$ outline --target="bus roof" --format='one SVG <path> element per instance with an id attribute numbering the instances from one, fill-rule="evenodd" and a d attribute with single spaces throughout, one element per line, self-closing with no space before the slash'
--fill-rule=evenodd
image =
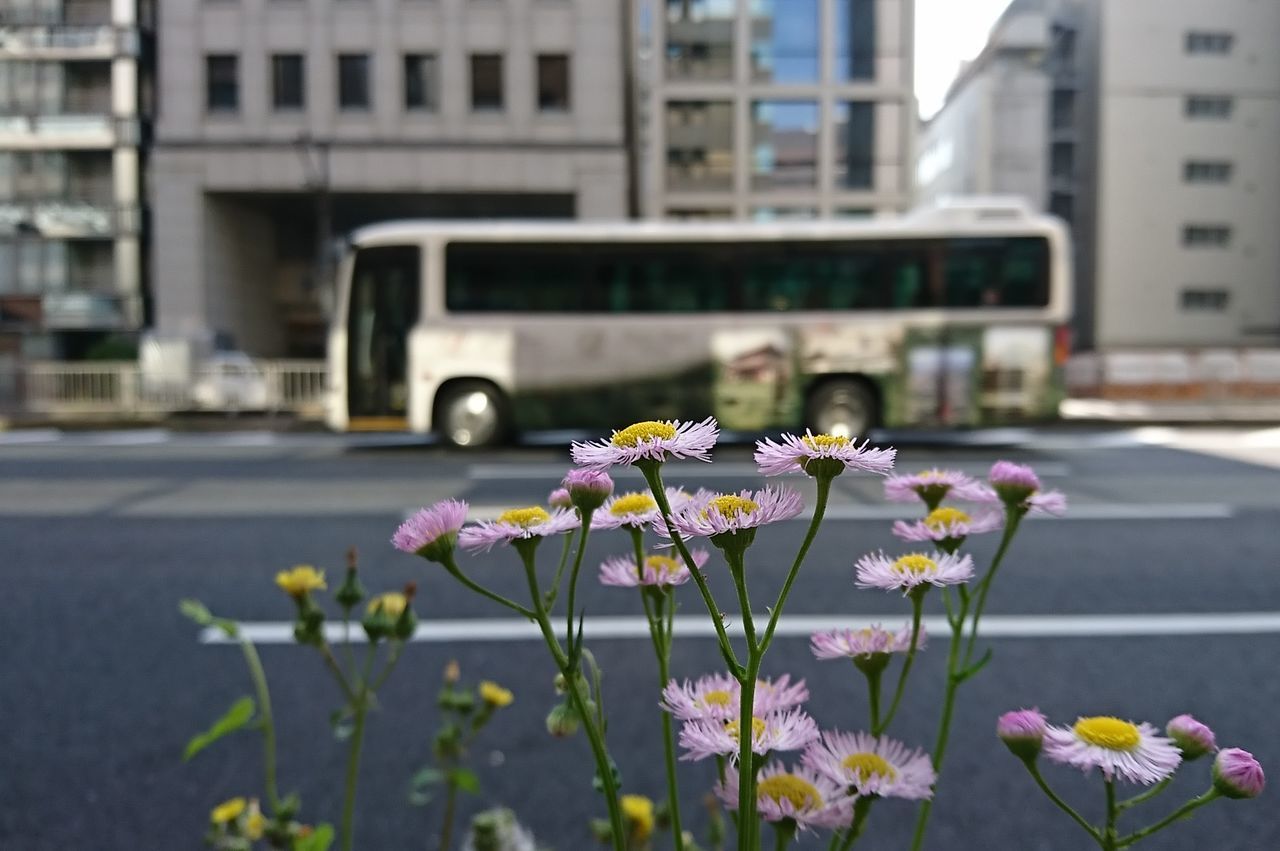
<path id="1" fill-rule="evenodd" d="M 848 237 L 900 237 L 937 234 L 953 235 L 968 231 L 978 234 L 1005 233 L 1040 233 L 1063 228 L 1058 220 L 1031 211 L 1025 204 L 998 198 L 1004 204 L 973 200 L 962 205 L 929 207 L 902 216 L 881 218 L 759 222 L 745 221 L 681 222 L 664 221 L 492 220 L 449 220 L 429 219 L 392 221 L 361 227 L 348 236 L 352 245 L 383 244 L 433 237 L 460 239 L 583 239 L 587 240 L 689 238 L 732 239 L 814 239 Z"/>

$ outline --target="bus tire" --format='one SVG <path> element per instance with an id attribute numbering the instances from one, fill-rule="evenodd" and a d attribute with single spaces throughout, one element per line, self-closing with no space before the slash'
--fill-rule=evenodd
<path id="1" fill-rule="evenodd" d="M 477 449 L 495 446 L 504 442 L 509 435 L 510 421 L 507 402 L 501 391 L 490 382 L 478 380 L 465 380 L 447 384 L 437 395 L 434 414 L 435 430 L 446 445 L 463 449 Z"/>
<path id="2" fill-rule="evenodd" d="M 825 381 L 812 391 L 806 407 L 806 425 L 817 433 L 853 438 L 865 438 L 876 423 L 879 413 L 877 400 L 874 391 L 864 380 L 842 378 Z"/>

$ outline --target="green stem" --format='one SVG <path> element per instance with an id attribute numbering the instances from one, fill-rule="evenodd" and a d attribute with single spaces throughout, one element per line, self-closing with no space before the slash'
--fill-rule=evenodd
<path id="1" fill-rule="evenodd" d="M 1188 801 L 1172 813 L 1163 819 L 1145 828 L 1141 829 L 1118 840 L 1116 848 L 1121 849 L 1126 848 L 1166 827 L 1174 822 L 1187 817 L 1198 808 L 1215 800 L 1221 795 L 1216 789 L 1212 787 L 1201 795 Z"/>
<path id="2" fill-rule="evenodd" d="M 1106 777 L 1105 781 L 1106 805 L 1106 822 L 1101 844 L 1104 851 L 1116 851 L 1118 841 L 1116 827 L 1117 811 L 1115 785 L 1114 780 Z"/>
<path id="3" fill-rule="evenodd" d="M 784 851 L 790 843 L 796 834 L 797 826 L 793 820 L 789 819 L 784 819 L 774 823 L 775 837 L 775 851 Z"/>
<path id="4" fill-rule="evenodd" d="M 916 655 L 922 617 L 923 593 L 911 593 L 913 608 L 911 642 L 902 668 L 899 674 L 894 696 L 889 708 L 883 719 L 879 724 L 873 723 L 872 734 L 878 738 L 888 728 L 896 714 L 905 690 L 905 686 Z"/>
<path id="5" fill-rule="evenodd" d="M 253 682 L 258 702 L 258 710 L 263 737 L 264 786 L 267 799 L 272 815 L 276 815 L 280 803 L 277 780 L 276 734 L 271 702 L 265 672 L 255 647 L 248 639 L 241 637 L 241 648 Z"/>
<path id="6" fill-rule="evenodd" d="M 440 847 L 441 851 L 449 851 L 451 842 L 456 805 L 457 793 L 457 786 L 454 780 L 449 780 L 444 812 L 444 818 L 441 832 Z"/>
<path id="7" fill-rule="evenodd" d="M 354 833 L 355 801 L 367 709 L 367 688 L 362 688 L 353 708 L 354 721 L 345 780 L 343 809 L 340 833 L 341 839 L 340 848 L 344 851 L 352 851 Z"/>
<path id="8" fill-rule="evenodd" d="M 563 572 L 567 564 L 573 536 L 564 534 L 564 538 L 561 555 L 553 580 L 551 587 L 545 594 L 544 607 L 551 612 L 559 592 Z"/>
<path id="9" fill-rule="evenodd" d="M 451 552 L 445 556 L 443 567 L 458 581 L 470 590 L 520 614 L 531 620 L 535 619 L 534 613 L 527 608 L 483 587 L 466 576 L 457 565 Z"/>
<path id="10" fill-rule="evenodd" d="M 734 552 L 726 551 L 725 555 L 736 590 L 743 619 L 744 632 L 749 654 L 755 654 L 759 651 L 762 656 L 764 652 L 757 642 L 753 616 L 746 582 L 744 557 L 741 551 Z"/>
<path id="11" fill-rule="evenodd" d="M 840 846 L 840 851 L 848 851 L 860 837 L 864 830 L 870 809 L 877 796 L 860 796 L 855 804 L 854 818 L 844 841 Z"/>
<path id="12" fill-rule="evenodd" d="M 339 686 L 345 699 L 350 703 L 354 703 L 356 695 L 349 682 L 346 674 L 334 655 L 330 646 L 327 641 L 322 641 L 317 647 L 326 666 L 331 672 Z"/>
<path id="13" fill-rule="evenodd" d="M 761 643 L 761 652 L 767 651 L 772 640 L 782 611 L 799 570 L 823 520 L 833 479 L 827 476 L 816 478 L 817 492 L 814 513 L 804 539 L 790 568 L 772 612 Z"/>
<path id="14" fill-rule="evenodd" d="M 754 693 L 760 667 L 762 654 L 750 647 L 747 668 L 740 682 L 738 783 L 739 787 L 738 812 L 739 816 L 738 843 L 739 851 L 756 851 L 753 835 L 757 820 L 756 816 L 754 735 Z"/>
<path id="15" fill-rule="evenodd" d="M 1159 782 L 1145 791 L 1137 795 L 1117 803 L 1117 814 L 1122 813 L 1132 807 L 1152 799 L 1167 789 L 1172 781 L 1172 776 Z"/>
<path id="16" fill-rule="evenodd" d="M 575 640 L 575 609 L 576 587 L 585 551 L 585 547 L 591 520 L 592 512 L 588 511 L 582 514 L 581 534 L 579 538 L 578 549 L 569 579 L 566 616 L 567 624 L 566 636 L 572 648 Z"/>
<path id="17" fill-rule="evenodd" d="M 523 562 L 531 600 L 534 606 L 533 616 L 541 631 L 545 642 L 559 671 L 564 675 L 568 695 L 580 719 L 595 759 L 609 814 L 612 832 L 612 840 L 615 851 L 625 851 L 626 833 L 610 759 L 603 739 L 601 727 L 589 712 L 587 703 L 569 660 L 554 633 L 538 587 L 532 546 L 527 542 L 517 542 L 516 548 Z"/>
<path id="18" fill-rule="evenodd" d="M 664 755 L 672 833 L 676 851 L 684 851 L 684 843 L 676 769 L 675 741 L 671 716 L 667 711 L 661 710 L 664 745 Z M 669 658 L 671 642 L 671 634 L 663 629 L 663 612 L 664 604 L 660 598 L 655 604 L 656 611 L 654 616 L 650 618 L 650 628 L 653 635 L 659 670 L 660 688 L 664 688 L 669 680 Z M 666 600 L 668 606 L 674 609 L 674 600 Z M 646 611 L 649 606 L 646 600 Z"/>
<path id="19" fill-rule="evenodd" d="M 948 653 L 947 676 L 943 706 L 933 753 L 933 766 L 936 774 L 940 774 L 942 763 L 947 747 L 958 687 L 962 681 L 958 674 L 960 648 L 962 643 L 963 627 L 969 603 L 969 597 L 961 593 L 958 618 L 951 624 L 951 636 Z M 930 798 L 922 802 L 911 846 L 912 851 L 921 851 L 934 799 Z"/>
<path id="20" fill-rule="evenodd" d="M 636 465 L 642 472 L 660 510 L 670 538 L 687 566 L 711 617 L 716 632 L 720 650 L 732 676 L 742 677 L 743 669 L 737 659 L 725 629 L 720 610 L 705 579 L 680 535 L 673 525 L 670 505 L 667 499 L 658 462 L 641 462 Z"/>
<path id="21" fill-rule="evenodd" d="M 973 616 L 970 627 L 970 633 L 963 661 L 967 667 L 972 657 L 977 639 L 979 624 L 983 614 L 988 594 L 996 574 L 1016 533 L 1024 513 L 1011 510 L 1007 514 L 1006 524 L 999 546 L 988 571 L 979 584 Z"/>
<path id="22" fill-rule="evenodd" d="M 405 642 L 397 640 L 390 643 L 389 655 L 385 666 L 369 687 L 369 691 L 375 693 L 381 688 L 398 662 L 405 646 Z"/>
<path id="23" fill-rule="evenodd" d="M 1097 842 L 1101 844 L 1103 840 L 1101 833 L 1072 807 L 1061 798 L 1047 783 L 1042 776 L 1035 761 L 1031 760 L 1024 763 L 1028 771 L 1038 786 L 1055 805 L 1068 815 L 1087 833 Z"/>
<path id="24" fill-rule="evenodd" d="M 870 722 L 873 735 L 879 735 L 874 732 L 880 728 L 880 709 L 881 683 L 883 672 L 883 667 L 865 673 L 868 683 L 868 689 L 870 709 Z"/>

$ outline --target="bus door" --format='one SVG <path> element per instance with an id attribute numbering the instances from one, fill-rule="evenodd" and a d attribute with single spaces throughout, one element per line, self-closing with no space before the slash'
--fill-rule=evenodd
<path id="1" fill-rule="evenodd" d="M 402 430 L 407 428 L 408 392 L 408 336 L 419 315 L 421 260 L 420 248 L 411 246 L 362 248 L 356 255 L 350 293 L 347 323 L 348 339 L 347 382 L 350 428 L 357 430 Z"/>
<path id="2" fill-rule="evenodd" d="M 944 326 L 940 328 L 913 328 L 908 330 L 904 347 L 903 374 L 906 382 L 905 403 L 905 424 L 916 425 L 949 426 L 976 425 L 979 419 L 978 393 L 981 362 L 981 332 L 976 329 Z"/>

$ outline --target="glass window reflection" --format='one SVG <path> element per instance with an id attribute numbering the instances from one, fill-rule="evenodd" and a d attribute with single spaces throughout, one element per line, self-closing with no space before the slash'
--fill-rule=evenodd
<path id="1" fill-rule="evenodd" d="M 673 191 L 727 190 L 733 186 L 733 104 L 729 101 L 671 101 L 666 105 L 666 186 Z"/>
<path id="2" fill-rule="evenodd" d="M 836 111 L 836 185 L 845 189 L 874 189 L 874 174 L 875 102 L 851 101 L 838 104 Z"/>
<path id="3" fill-rule="evenodd" d="M 817 182 L 818 134 L 818 104 L 810 101 L 756 101 L 752 107 L 752 189 L 767 189 L 814 188 Z"/>
<path id="4" fill-rule="evenodd" d="M 820 32 L 818 0 L 753 0 L 751 7 L 751 41 L 752 75 L 756 80 L 789 83 L 810 83 L 819 80 Z"/>
<path id="5" fill-rule="evenodd" d="M 728 80 L 732 78 L 733 58 L 733 41 L 736 0 L 667 0 L 666 31 L 666 78 L 674 80 Z"/>
<path id="6" fill-rule="evenodd" d="M 875 14 L 875 0 L 835 0 L 835 22 L 836 79 L 841 80 L 872 80 L 875 76 L 876 19 Z"/>

